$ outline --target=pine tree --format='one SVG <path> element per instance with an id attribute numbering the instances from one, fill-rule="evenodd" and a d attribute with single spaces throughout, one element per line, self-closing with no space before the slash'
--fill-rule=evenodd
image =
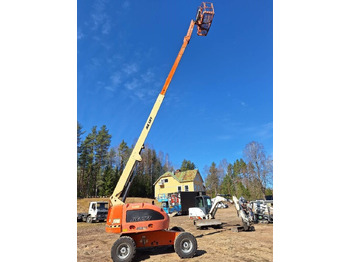
<path id="1" fill-rule="evenodd" d="M 87 160 L 87 181 L 86 192 L 86 196 L 93 196 L 95 193 L 95 183 L 97 174 L 95 158 L 95 149 L 96 145 L 97 127 L 93 126 L 91 131 L 88 135 L 84 141 L 86 150 L 87 150 L 88 155 Z"/>
<path id="2" fill-rule="evenodd" d="M 98 173 L 97 174 L 95 180 L 95 195 L 103 195 L 103 192 L 98 192 L 98 189 L 102 190 L 105 187 L 103 186 L 104 180 L 104 170 L 106 166 L 108 159 L 108 151 L 111 141 L 111 136 L 108 132 L 108 130 L 105 125 L 103 125 L 97 134 L 96 139 L 95 156 L 96 154 L 96 169 Z"/>
<path id="3" fill-rule="evenodd" d="M 234 191 L 234 185 L 231 178 L 229 174 L 226 174 L 223 180 L 223 181 L 220 186 L 220 193 L 224 194 L 228 194 L 232 196 L 232 195 L 236 195 Z"/>
<path id="4" fill-rule="evenodd" d="M 82 197 L 82 192 L 81 190 L 83 186 L 83 182 L 82 163 L 83 165 L 82 160 L 80 157 L 80 156 L 82 152 L 82 146 L 81 137 L 85 132 L 86 131 L 82 131 L 82 127 L 80 123 L 78 121 L 77 124 L 77 195 L 78 197 Z"/>
<path id="5" fill-rule="evenodd" d="M 86 132 L 82 130 L 82 126 L 78 121 L 77 124 L 77 149 L 78 159 L 81 152 L 81 136 Z"/>
<path id="6" fill-rule="evenodd" d="M 219 186 L 219 179 L 218 170 L 214 161 L 212 163 L 209 169 L 206 180 L 206 186 L 207 190 L 212 197 L 214 197 L 217 195 Z"/>
<path id="7" fill-rule="evenodd" d="M 104 171 L 104 174 L 102 178 L 103 182 L 102 184 L 102 188 L 100 191 L 100 195 L 103 196 L 110 196 L 113 192 L 115 186 L 114 183 L 115 170 L 111 165 L 107 165 Z"/>
<path id="8" fill-rule="evenodd" d="M 80 153 L 78 157 L 78 195 L 81 197 L 86 197 L 92 194 L 93 190 L 92 186 L 94 181 L 94 154 L 96 139 L 96 126 L 92 128 L 92 132 L 88 134 L 80 146 Z"/>
<path id="9" fill-rule="evenodd" d="M 196 169 L 196 167 L 194 163 L 189 160 L 184 159 L 181 166 L 180 170 L 183 171 L 192 170 Z"/>
<path id="10" fill-rule="evenodd" d="M 128 160 L 132 150 L 132 148 L 129 148 L 124 140 L 123 139 L 119 146 L 117 152 L 117 156 L 119 159 L 119 170 L 123 170 Z"/>

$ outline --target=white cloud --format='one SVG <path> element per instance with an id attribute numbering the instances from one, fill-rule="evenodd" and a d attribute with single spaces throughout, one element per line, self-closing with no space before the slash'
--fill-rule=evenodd
<path id="1" fill-rule="evenodd" d="M 150 97 L 153 97 L 158 93 L 156 92 L 157 84 L 154 73 L 152 69 L 142 70 L 139 74 L 135 74 L 140 71 L 138 63 L 125 64 L 123 68 L 114 72 L 110 76 L 110 82 L 105 85 L 104 87 L 106 90 L 114 92 L 118 88 L 122 88 L 125 90 L 124 95 L 128 95 L 127 96 L 137 100 L 142 100 L 143 102 L 148 101 Z"/>
<path id="2" fill-rule="evenodd" d="M 138 65 L 135 63 L 131 63 L 133 64 L 129 64 L 124 67 L 123 72 L 127 74 L 128 75 L 134 74 L 134 73 L 138 72 Z"/>
<path id="3" fill-rule="evenodd" d="M 106 86 L 104 87 L 106 90 L 114 92 L 115 91 L 115 87 L 108 85 L 110 86 Z"/>
<path id="4" fill-rule="evenodd" d="M 272 137 L 273 131 L 273 124 L 274 123 L 270 122 L 266 124 L 264 124 L 262 125 L 257 132 L 257 136 L 263 139 L 267 139 L 266 138 Z"/>
<path id="5" fill-rule="evenodd" d="M 220 135 L 216 137 L 218 138 L 216 139 L 221 140 L 228 140 L 232 139 L 232 135 Z"/>
<path id="6" fill-rule="evenodd" d="M 135 91 L 135 94 L 140 100 L 143 100 L 145 96 L 144 90 L 143 92 L 142 88 L 140 91 L 139 89 L 136 93 Z"/>
<path id="7" fill-rule="evenodd" d="M 140 82 L 136 79 L 134 78 L 133 80 L 125 83 L 124 86 L 129 90 L 133 90 L 140 86 Z"/>
<path id="8" fill-rule="evenodd" d="M 240 129 L 239 128 L 240 133 L 243 133 L 253 138 L 254 139 L 263 140 L 271 138 L 273 133 L 273 123 L 271 122 L 268 123 L 254 126 L 244 127 Z"/>
<path id="9" fill-rule="evenodd" d="M 109 19 L 105 20 L 107 21 L 102 25 L 102 33 L 105 34 L 109 34 L 111 28 L 111 24 Z"/>
<path id="10" fill-rule="evenodd" d="M 128 9 L 130 6 L 130 2 L 127 0 L 128 1 L 124 1 L 122 6 L 123 6 L 124 9 Z"/>
<path id="11" fill-rule="evenodd" d="M 80 28 L 78 28 L 77 33 L 77 39 L 79 40 L 83 38 L 84 38 L 85 35 L 83 34 Z"/>
<path id="12" fill-rule="evenodd" d="M 120 72 L 116 72 L 110 77 L 113 85 L 116 86 L 120 85 L 122 81 L 121 73 Z"/>
<path id="13" fill-rule="evenodd" d="M 92 22 L 93 20 L 93 25 L 92 30 L 95 30 L 99 28 L 106 18 L 107 15 L 104 13 L 93 13 L 95 14 L 91 14 Z"/>
<path id="14" fill-rule="evenodd" d="M 144 81 L 145 83 L 149 83 L 153 81 L 154 79 L 154 72 L 153 74 L 152 70 L 148 69 L 150 70 L 147 70 L 147 72 L 141 75 L 141 77 Z"/>
<path id="15" fill-rule="evenodd" d="M 91 28 L 92 30 L 96 30 L 100 29 L 103 35 L 104 34 L 109 34 L 111 27 L 111 20 L 105 11 L 106 7 L 106 1 L 104 0 L 101 0 L 94 2 L 94 11 L 91 15 L 93 25 Z"/>

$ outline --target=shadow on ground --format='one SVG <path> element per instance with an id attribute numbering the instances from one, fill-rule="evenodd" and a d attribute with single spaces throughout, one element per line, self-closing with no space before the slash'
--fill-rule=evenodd
<path id="1" fill-rule="evenodd" d="M 151 258 L 151 256 L 153 257 L 159 255 L 171 253 L 175 253 L 174 248 L 173 246 L 159 246 L 161 247 L 142 248 L 138 248 L 135 256 L 133 261 L 137 262 L 146 260 Z M 199 257 L 206 253 L 208 253 L 204 250 L 197 250 L 195 256 L 193 257 Z"/>

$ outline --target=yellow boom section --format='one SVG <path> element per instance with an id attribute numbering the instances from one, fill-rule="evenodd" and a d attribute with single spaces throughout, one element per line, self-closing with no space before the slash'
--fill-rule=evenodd
<path id="1" fill-rule="evenodd" d="M 111 206 L 125 204 L 119 198 L 124 190 L 125 190 L 128 183 L 131 178 L 133 170 L 137 161 L 142 161 L 141 152 L 145 141 L 152 126 L 156 116 L 163 101 L 166 92 L 174 74 L 184 52 L 187 46 L 192 34 L 193 28 L 196 23 L 192 20 L 189 27 L 187 34 L 184 39 L 182 46 L 179 52 L 168 76 L 164 84 L 161 92 L 156 100 L 154 105 L 141 133 L 133 150 L 131 154 L 120 178 L 113 193 L 110 198 Z"/>

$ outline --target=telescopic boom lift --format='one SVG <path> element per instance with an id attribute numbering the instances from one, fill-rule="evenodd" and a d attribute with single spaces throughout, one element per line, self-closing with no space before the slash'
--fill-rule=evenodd
<path id="1" fill-rule="evenodd" d="M 163 209 L 157 206 L 146 203 L 141 203 L 125 204 L 125 200 L 129 189 L 133 179 L 133 171 L 138 162 L 142 161 L 141 152 L 144 147 L 144 143 L 156 117 L 173 76 L 185 50 L 189 42 L 195 25 L 197 25 L 197 35 L 202 36 L 206 36 L 210 28 L 214 15 L 214 8 L 212 3 L 204 2 L 198 8 L 195 21 L 191 20 L 186 36 L 184 38 L 183 43 L 167 78 L 146 122 L 113 193 L 110 198 L 110 202 L 107 219 L 106 228 L 106 232 L 111 233 L 121 233 L 120 237 L 114 244 L 111 251 L 111 256 L 114 261 L 131 261 L 135 254 L 137 247 L 150 247 L 168 245 L 174 245 L 175 252 L 182 258 L 189 258 L 195 255 L 197 248 L 197 242 L 193 235 L 176 226 L 169 231 L 169 217 Z"/>

